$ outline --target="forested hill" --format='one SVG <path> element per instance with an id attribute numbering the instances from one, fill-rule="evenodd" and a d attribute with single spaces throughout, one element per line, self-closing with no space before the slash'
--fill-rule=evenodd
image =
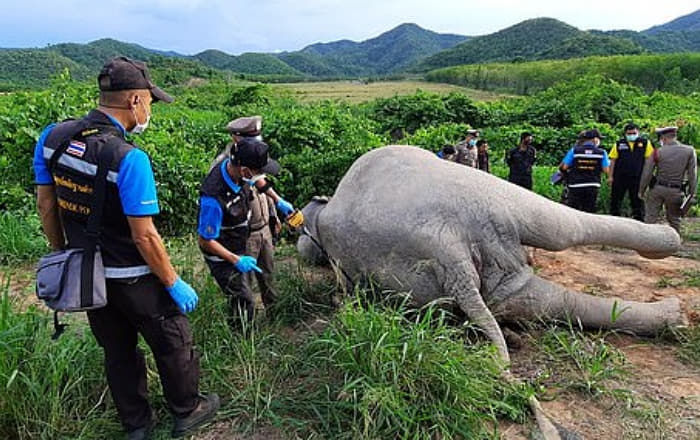
<path id="1" fill-rule="evenodd" d="M 415 24 L 403 24 L 375 38 L 360 42 L 344 40 L 328 43 L 318 43 L 306 47 L 296 54 L 297 58 L 307 63 L 311 60 L 317 60 L 331 67 L 335 73 L 347 76 L 361 76 L 386 74 L 401 71 L 413 65 L 418 61 L 439 51 L 449 48 L 468 39 L 468 37 L 451 34 L 441 34 L 424 29 Z M 282 58 L 302 72 L 313 75 L 315 67 L 310 69 L 304 64 L 299 62 L 289 54 L 284 54 Z"/>
<path id="2" fill-rule="evenodd" d="M 654 35 L 666 32 L 681 32 L 700 31 L 700 9 L 692 13 L 684 16 L 683 16 L 664 24 L 653 27 L 643 32 L 645 33 Z"/>

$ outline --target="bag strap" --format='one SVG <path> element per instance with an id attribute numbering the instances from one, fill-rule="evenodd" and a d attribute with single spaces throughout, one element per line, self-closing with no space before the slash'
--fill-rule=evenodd
<path id="1" fill-rule="evenodd" d="M 106 194 L 106 185 L 109 168 L 113 158 L 116 144 L 121 140 L 115 136 L 111 136 L 105 141 L 101 141 L 100 150 L 98 156 L 98 166 L 93 188 L 93 195 L 90 207 L 90 212 L 87 223 L 86 232 L 89 239 L 88 244 L 84 249 L 83 257 L 81 263 L 81 308 L 88 308 L 93 306 L 94 271 L 95 255 L 101 231 L 101 224 L 104 205 Z"/>

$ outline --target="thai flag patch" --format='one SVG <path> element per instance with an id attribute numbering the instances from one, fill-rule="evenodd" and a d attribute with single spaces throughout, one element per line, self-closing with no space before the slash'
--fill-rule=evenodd
<path id="1" fill-rule="evenodd" d="M 72 155 L 74 156 L 81 157 L 85 154 L 86 148 L 86 144 L 78 141 L 72 140 L 71 141 L 66 151 L 67 153 Z"/>

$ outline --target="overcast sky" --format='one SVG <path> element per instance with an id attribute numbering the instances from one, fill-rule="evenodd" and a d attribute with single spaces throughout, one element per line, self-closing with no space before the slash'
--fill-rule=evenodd
<path id="1" fill-rule="evenodd" d="M 698 0 L 666 0 L 661 2 L 643 3 L 637 0 L 588 0 L 571 2 L 564 0 L 541 0 L 519 1 L 506 0 L 474 1 L 444 0 L 297 0 L 112 0 L 105 2 L 94 0 L 0 0 L 0 47 L 43 47 L 50 43 L 71 42 L 83 43 L 106 37 L 140 44 L 147 47 L 193 54 L 205 49 L 216 48 L 234 54 L 251 51 L 297 50 L 314 42 L 343 39 L 362 40 L 373 37 L 402 23 L 413 22 L 430 30 L 468 35 L 481 35 L 494 32 L 529 18 L 552 17 L 583 29 L 625 29 L 642 30 L 692 12 L 700 6 Z"/>

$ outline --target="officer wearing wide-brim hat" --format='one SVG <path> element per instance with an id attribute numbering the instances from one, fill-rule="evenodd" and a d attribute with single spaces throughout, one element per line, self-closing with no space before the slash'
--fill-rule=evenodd
<path id="1" fill-rule="evenodd" d="M 211 166 L 213 166 L 223 160 L 231 154 L 232 147 L 239 141 L 244 138 L 249 137 L 262 140 L 262 116 L 255 116 L 243 117 L 237 118 L 229 122 L 226 126 L 226 131 L 232 136 L 232 141 L 226 145 L 223 152 L 217 156 Z"/>
<path id="2" fill-rule="evenodd" d="M 677 140 L 678 126 L 666 126 L 656 130 L 661 147 L 646 161 L 640 184 L 640 197 L 644 196 L 656 170 L 656 183 L 646 194 L 647 208 L 645 222 L 650 223 L 655 223 L 659 220 L 661 208 L 665 208 L 667 222 L 679 233 L 682 214 L 681 205 L 684 197 L 683 186 L 686 181 L 688 186 L 688 195 L 692 198 L 696 196 L 697 180 L 697 159 L 695 149 L 691 146 L 682 144 Z"/>
<path id="3" fill-rule="evenodd" d="M 91 329 L 104 352 L 107 381 L 121 422 L 130 440 L 147 439 L 154 422 L 148 400 L 146 363 L 142 352 L 138 349 L 138 334 L 142 335 L 154 354 L 167 405 L 175 419 L 173 436 L 184 436 L 215 415 L 220 403 L 215 393 L 203 397 L 199 392 L 199 361 L 194 347 L 188 320 L 185 314 L 197 307 L 197 293 L 177 275 L 152 219 L 159 211 L 155 180 L 148 154 L 125 139 L 125 134 L 141 134 L 149 125 L 152 102 L 172 102 L 173 98 L 154 84 L 144 63 L 124 57 L 116 57 L 106 63 L 98 75 L 99 106 L 81 119 L 67 121 L 47 127 L 41 135 L 35 150 L 34 167 L 38 189 L 38 205 L 44 229 L 53 248 L 84 248 L 89 241 L 98 241 L 105 268 L 107 306 L 86 312 Z M 97 171 L 105 156 L 109 157 L 99 237 L 85 232 L 95 195 Z"/>

